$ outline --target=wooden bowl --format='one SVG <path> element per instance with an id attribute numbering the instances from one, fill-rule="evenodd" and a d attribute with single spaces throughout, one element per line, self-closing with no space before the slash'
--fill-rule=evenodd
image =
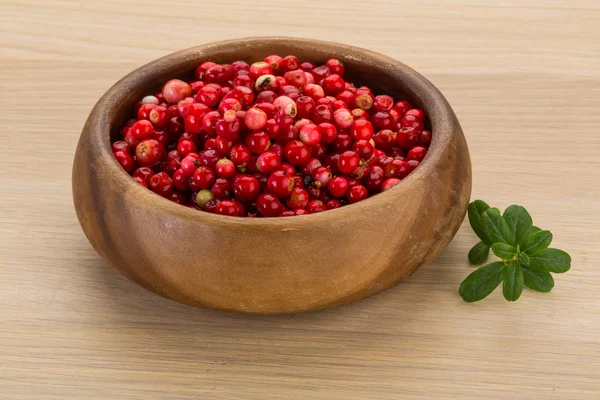
<path id="1" fill-rule="evenodd" d="M 75 156 L 72 181 L 74 202 L 80 224 L 93 247 L 122 274 L 147 289 L 176 301 L 204 308 L 258 314 L 289 313 L 319 309 L 356 301 L 396 284 L 436 257 L 450 242 L 464 219 L 471 191 L 471 165 L 467 145 L 456 116 L 442 94 L 425 78 L 404 64 L 378 53 L 350 46 L 306 39 L 270 37 L 241 39 L 203 45 L 174 53 L 145 65 L 120 80 L 97 103 L 84 126 Z M 110 143 L 130 114 L 133 104 L 143 96 L 158 90 L 171 77 L 190 77 L 195 67 L 203 61 L 230 62 L 239 59 L 254 63 L 270 54 L 295 55 L 301 59 L 321 63 L 330 58 L 340 59 L 346 66 L 346 76 L 358 83 L 368 84 L 374 91 L 404 98 L 425 111 L 431 122 L 433 138 L 429 152 L 420 166 L 396 187 L 358 203 L 317 214 L 283 218 L 253 219 L 222 216 L 190 209 L 160 197 L 132 180 L 113 157 Z"/>

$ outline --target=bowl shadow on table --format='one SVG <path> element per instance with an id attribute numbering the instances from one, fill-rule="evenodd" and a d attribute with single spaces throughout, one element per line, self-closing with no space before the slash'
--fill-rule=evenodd
<path id="1" fill-rule="evenodd" d="M 99 257 L 89 268 L 90 274 L 96 275 L 93 279 L 101 285 L 104 318 L 114 319 L 108 323 L 138 324 L 153 327 L 167 326 L 171 330 L 179 330 L 183 332 L 196 331 L 201 334 L 208 328 L 228 327 L 228 333 L 233 334 L 230 327 L 237 327 L 240 337 L 247 335 L 249 331 L 269 335 L 280 329 L 295 329 L 323 331 L 360 331 L 369 332 L 375 324 L 378 331 L 393 330 L 395 335 L 421 335 L 420 321 L 433 315 L 439 308 L 442 301 L 447 302 L 449 298 L 458 300 L 453 263 L 458 245 L 452 242 L 434 262 L 396 286 L 368 298 L 351 304 L 323 310 L 289 315 L 272 315 L 266 316 L 237 314 L 200 309 L 175 302 L 157 295 L 140 287 L 119 274 Z"/>

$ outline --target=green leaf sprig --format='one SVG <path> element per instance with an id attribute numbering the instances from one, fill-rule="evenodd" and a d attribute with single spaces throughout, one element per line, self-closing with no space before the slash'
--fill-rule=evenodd
<path id="1" fill-rule="evenodd" d="M 481 241 L 470 250 L 468 255 L 469 263 L 477 265 L 482 264 L 488 259 L 490 250 L 501 260 L 483 266 L 471 273 L 460 285 L 459 294 L 467 302 L 474 302 L 485 298 L 503 282 L 502 292 L 506 300 L 515 301 L 521 296 L 524 286 L 540 292 L 548 292 L 554 287 L 554 281 L 551 273 L 564 273 L 570 269 L 571 259 L 567 253 L 559 249 L 549 248 L 552 238 L 552 233 L 534 226 L 530 215 L 524 207 L 513 204 L 501 214 L 498 208 L 492 208 L 482 200 L 476 200 L 469 205 L 468 214 L 470 225 Z"/>

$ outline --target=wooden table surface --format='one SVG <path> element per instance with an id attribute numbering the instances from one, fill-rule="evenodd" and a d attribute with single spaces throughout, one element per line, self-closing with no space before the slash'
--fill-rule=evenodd
<path id="1" fill-rule="evenodd" d="M 0 399 L 532 399 L 599 399 L 600 387 L 600 7 L 597 1 L 433 1 L 303 1 L 287 5 L 285 1 L 166 2 L 82 1 L 0 0 L 0 137 L 2 144 L 0 163 Z M 259 34 L 310 37 L 353 44 L 393 56 L 418 70 L 438 86 L 452 104 L 465 131 L 472 155 L 474 179 L 473 195 L 501 208 L 516 202 L 529 208 L 536 224 L 555 232 L 554 246 L 569 251 L 574 261 L 570 272 L 556 277 L 556 288 L 547 295 L 526 290 L 518 303 L 505 302 L 499 290 L 480 303 L 465 304 L 457 294 L 459 283 L 473 270 L 466 262 L 467 251 L 477 240 L 466 223 L 443 254 L 402 285 L 358 303 L 317 313 L 277 317 L 240 316 L 200 310 L 174 303 L 141 289 L 113 271 L 92 249 L 77 223 L 71 199 L 71 164 L 80 129 L 96 100 L 120 77 L 142 64 L 176 50 L 212 41 Z"/>

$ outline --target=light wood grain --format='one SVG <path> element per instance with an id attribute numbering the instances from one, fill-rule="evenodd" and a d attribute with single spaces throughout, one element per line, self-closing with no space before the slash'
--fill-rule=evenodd
<path id="1" fill-rule="evenodd" d="M 0 103 L 2 151 L 0 161 L 0 399 L 598 399 L 600 395 L 600 160 L 600 4 L 595 1 L 426 1 L 422 2 L 362 1 L 247 2 L 163 2 L 147 0 L 142 5 L 117 1 L 0 1 Z M 259 34 L 294 35 L 355 44 L 395 57 L 420 71 L 441 89 L 455 109 L 470 144 L 474 177 L 473 194 L 501 208 L 515 202 L 528 207 L 537 224 L 555 232 L 555 246 L 569 251 L 574 259 L 570 273 L 556 277 L 556 287 L 549 295 L 526 291 L 519 301 L 509 305 L 498 292 L 478 304 L 464 304 L 457 293 L 459 283 L 472 269 L 466 262 L 466 252 L 476 240 L 466 224 L 439 259 L 396 288 L 361 302 L 323 312 L 284 317 L 247 317 L 204 311 L 176 304 L 139 288 L 111 270 L 89 246 L 76 220 L 70 194 L 71 164 L 78 134 L 95 101 L 119 78 L 141 64 L 178 49 L 215 40 Z"/>

